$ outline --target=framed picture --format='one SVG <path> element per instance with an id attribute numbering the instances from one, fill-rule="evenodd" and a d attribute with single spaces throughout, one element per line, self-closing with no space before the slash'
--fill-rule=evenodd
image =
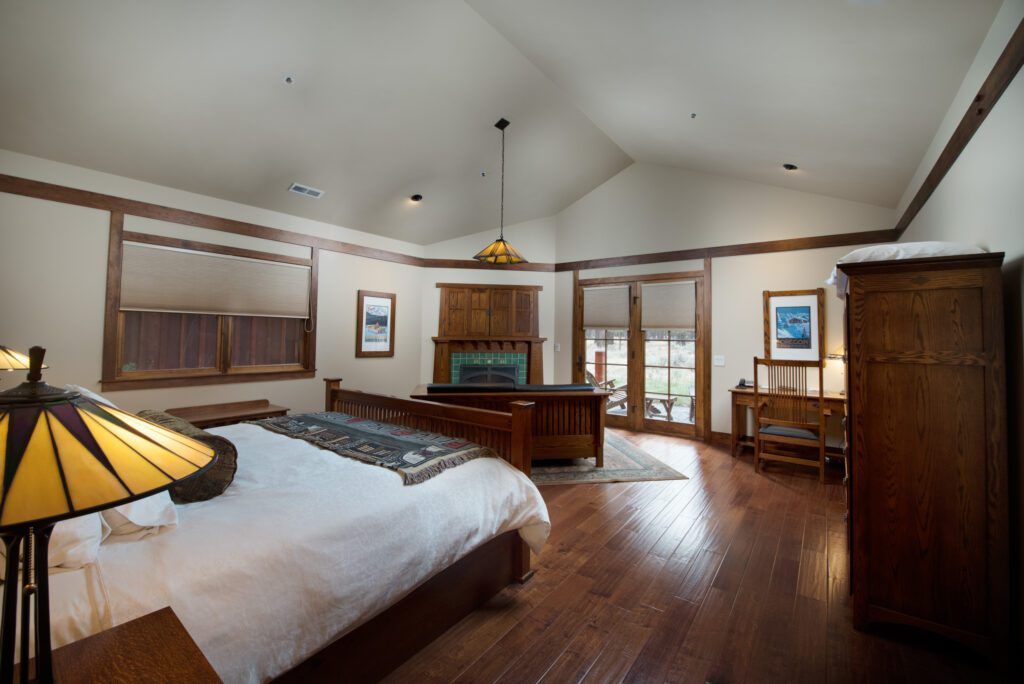
<path id="1" fill-rule="evenodd" d="M 819 288 L 814 290 L 763 292 L 765 358 L 804 361 L 823 361 L 825 357 L 824 289 Z"/>
<path id="2" fill-rule="evenodd" d="M 394 347 L 396 294 L 359 290 L 357 294 L 357 313 L 355 357 L 394 357 Z"/>

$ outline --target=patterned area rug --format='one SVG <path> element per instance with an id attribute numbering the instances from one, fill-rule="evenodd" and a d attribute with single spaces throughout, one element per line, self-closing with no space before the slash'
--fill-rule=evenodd
<path id="1" fill-rule="evenodd" d="M 553 460 L 535 462 L 532 471 L 532 479 L 536 485 L 555 484 L 592 483 L 686 479 L 687 477 L 637 447 L 624 438 L 610 432 L 605 433 L 604 468 L 596 468 L 593 459 L 579 459 Z"/>

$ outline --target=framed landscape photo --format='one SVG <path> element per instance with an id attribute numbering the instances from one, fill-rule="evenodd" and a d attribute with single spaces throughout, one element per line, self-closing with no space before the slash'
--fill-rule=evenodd
<path id="1" fill-rule="evenodd" d="M 359 290 L 357 294 L 357 316 L 355 357 L 394 357 L 396 294 L 390 293 Z"/>
<path id="2" fill-rule="evenodd" d="M 763 292 L 765 358 L 784 360 L 813 361 L 824 361 L 825 355 L 824 288 L 812 290 Z"/>

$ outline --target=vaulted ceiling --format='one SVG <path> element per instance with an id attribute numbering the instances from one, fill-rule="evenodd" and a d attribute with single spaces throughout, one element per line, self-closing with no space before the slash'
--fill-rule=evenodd
<path id="1" fill-rule="evenodd" d="M 326 0 L 92 0 L 0 1 L 0 147 L 424 244 L 497 226 L 499 133 L 492 125 L 500 117 L 508 118 L 506 224 L 554 214 L 636 160 L 697 169 L 893 207 L 913 173 L 994 17 L 999 0 L 630 0 L 361 0 L 345 2 Z M 318 201 L 286 192 L 293 180 L 326 191 Z M 783 161 L 800 165 L 798 172 L 781 172 Z M 418 205 L 406 199 L 416 192 L 425 198 Z"/>

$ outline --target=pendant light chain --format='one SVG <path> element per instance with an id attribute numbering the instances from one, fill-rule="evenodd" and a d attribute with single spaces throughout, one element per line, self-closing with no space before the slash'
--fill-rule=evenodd
<path id="1" fill-rule="evenodd" d="M 501 176 L 500 189 L 500 218 L 499 222 L 500 232 L 500 239 L 503 239 L 503 216 L 504 194 L 505 153 L 505 129 L 501 128 L 501 168 L 500 172 Z"/>

